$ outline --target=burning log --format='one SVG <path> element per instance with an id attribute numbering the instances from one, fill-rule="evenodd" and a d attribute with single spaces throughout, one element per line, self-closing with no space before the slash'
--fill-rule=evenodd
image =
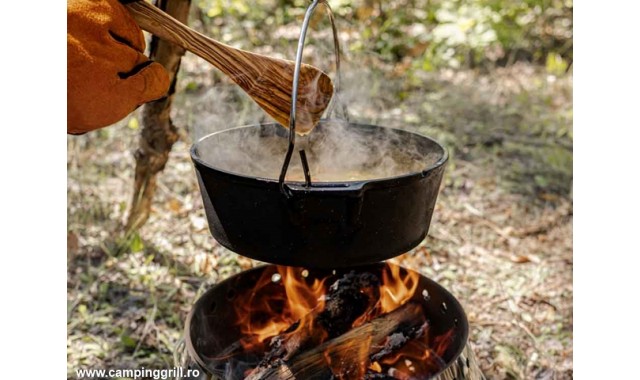
<path id="1" fill-rule="evenodd" d="M 364 377 L 364 380 L 397 380 L 396 378 L 389 375 L 385 373 L 379 373 L 371 371 L 367 371 L 367 372 Z"/>
<path id="2" fill-rule="evenodd" d="M 321 310 L 315 309 L 299 321 L 293 324 L 281 334 L 272 338 L 269 350 L 256 370 L 273 367 L 280 361 L 289 359 L 297 353 L 308 348 L 316 346 L 326 339 L 338 336 L 350 329 L 354 321 L 372 309 L 379 298 L 379 289 L 380 283 L 378 277 L 370 273 L 356 273 L 352 271 L 335 282 L 329 289 L 324 306 Z"/>
<path id="3" fill-rule="evenodd" d="M 426 321 L 421 325 L 408 326 L 410 327 L 404 331 L 398 331 L 387 337 L 386 341 L 384 343 L 384 347 L 378 352 L 370 356 L 371 361 L 374 362 L 380 360 L 386 356 L 391 354 L 402 348 L 407 342 L 413 339 L 416 339 L 423 336 L 428 327 L 428 323 Z"/>
<path id="4" fill-rule="evenodd" d="M 388 339 L 384 349 L 371 356 L 371 365 L 368 372 L 365 376 L 364 380 L 386 379 L 379 374 L 385 374 L 394 379 L 414 379 L 416 374 L 422 374 L 419 378 L 432 376 L 448 364 L 441 358 L 453 335 L 453 328 L 445 333 L 434 337 L 425 333 L 426 326 L 422 326 L 417 329 L 407 330 L 408 336 L 404 337 L 393 335 Z"/>
<path id="5" fill-rule="evenodd" d="M 389 313 L 380 316 L 359 326 L 349 330 L 337 337 L 327 341 L 317 347 L 300 353 L 287 360 L 282 359 L 273 361 L 267 365 L 263 363 L 250 373 L 246 380 L 285 380 L 306 379 L 304 380 L 334 378 L 341 379 L 364 378 L 369 375 L 373 379 L 380 378 L 375 374 L 366 370 L 371 356 L 383 351 L 397 349 L 414 335 L 425 333 L 426 323 L 422 308 L 419 304 L 409 302 Z M 409 336 L 400 339 L 397 335 L 403 331 L 408 331 Z"/>

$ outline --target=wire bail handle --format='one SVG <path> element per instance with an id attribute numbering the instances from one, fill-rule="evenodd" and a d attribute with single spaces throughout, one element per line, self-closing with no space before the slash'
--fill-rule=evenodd
<path id="1" fill-rule="evenodd" d="M 340 85 L 340 49 L 333 14 L 329 5 L 326 0 L 313 0 L 311 4 L 307 9 L 301 29 L 296 56 L 292 90 L 292 98 L 290 114 L 289 131 L 289 143 L 279 178 L 280 191 L 288 197 L 290 193 L 285 185 L 285 179 L 295 146 L 295 139 L 296 113 L 299 81 L 304 45 L 310 20 L 318 4 L 323 3 L 327 10 L 331 22 L 334 40 L 334 46 L 336 53 L 336 68 L 337 74 L 334 87 L 334 96 L 328 108 L 327 115 L 331 115 L 334 107 Z M 311 187 L 311 178 L 308 163 L 304 149 L 299 151 L 305 178 L 305 186 Z M 343 112 L 347 120 L 349 119 L 346 110 L 343 104 Z"/>

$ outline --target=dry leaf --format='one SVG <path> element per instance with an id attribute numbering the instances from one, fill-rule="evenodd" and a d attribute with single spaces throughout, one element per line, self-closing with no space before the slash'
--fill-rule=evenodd
<path id="1" fill-rule="evenodd" d="M 72 231 L 68 231 L 67 236 L 67 252 L 69 256 L 71 256 L 75 255 L 78 251 L 79 247 L 79 241 L 77 235 L 73 232 Z"/>
<path id="2" fill-rule="evenodd" d="M 530 263 L 528 262 L 539 263 L 540 259 L 536 256 L 532 255 L 514 255 L 516 256 L 511 256 L 510 259 L 512 262 L 521 264 L 522 263 Z"/>
<path id="3" fill-rule="evenodd" d="M 167 203 L 167 206 L 171 211 L 175 213 L 179 213 L 182 207 L 182 203 L 175 198 L 171 198 Z"/>

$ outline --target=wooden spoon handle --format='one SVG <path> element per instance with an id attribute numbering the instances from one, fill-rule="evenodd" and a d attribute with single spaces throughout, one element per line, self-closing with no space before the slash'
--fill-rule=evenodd
<path id="1" fill-rule="evenodd" d="M 214 40 L 190 28 L 153 5 L 143 1 L 136 1 L 125 5 L 141 28 L 167 41 L 175 44 L 203 58 L 222 71 L 233 79 L 237 76 L 242 76 L 242 65 L 250 66 L 252 64 L 245 59 L 250 52 L 244 52 Z"/>
<path id="2" fill-rule="evenodd" d="M 141 28 L 165 40 L 192 52 L 209 62 L 229 77 L 237 84 L 262 108 L 279 123 L 285 127 L 289 127 L 294 72 L 295 64 L 290 61 L 266 56 L 234 48 L 214 40 L 190 28 L 154 6 L 144 1 L 137 1 L 125 5 Z M 327 75 L 313 66 L 302 64 L 300 69 L 299 90 L 296 105 L 296 133 L 307 133 L 316 125 L 330 101 L 333 94 L 333 84 Z"/>

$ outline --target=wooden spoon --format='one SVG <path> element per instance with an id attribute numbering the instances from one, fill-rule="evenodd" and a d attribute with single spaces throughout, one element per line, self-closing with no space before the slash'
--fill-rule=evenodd
<path id="1" fill-rule="evenodd" d="M 142 29 L 194 53 L 212 64 L 228 76 L 237 84 L 265 111 L 279 123 L 288 128 L 290 119 L 292 88 L 295 62 L 270 57 L 234 48 L 219 42 L 193 30 L 156 7 L 144 1 L 137 1 L 125 5 Z M 301 67 L 296 108 L 296 132 L 302 134 L 307 133 L 314 128 L 331 100 L 333 93 L 333 85 L 331 79 L 323 72 L 312 66 L 304 64 Z"/>

